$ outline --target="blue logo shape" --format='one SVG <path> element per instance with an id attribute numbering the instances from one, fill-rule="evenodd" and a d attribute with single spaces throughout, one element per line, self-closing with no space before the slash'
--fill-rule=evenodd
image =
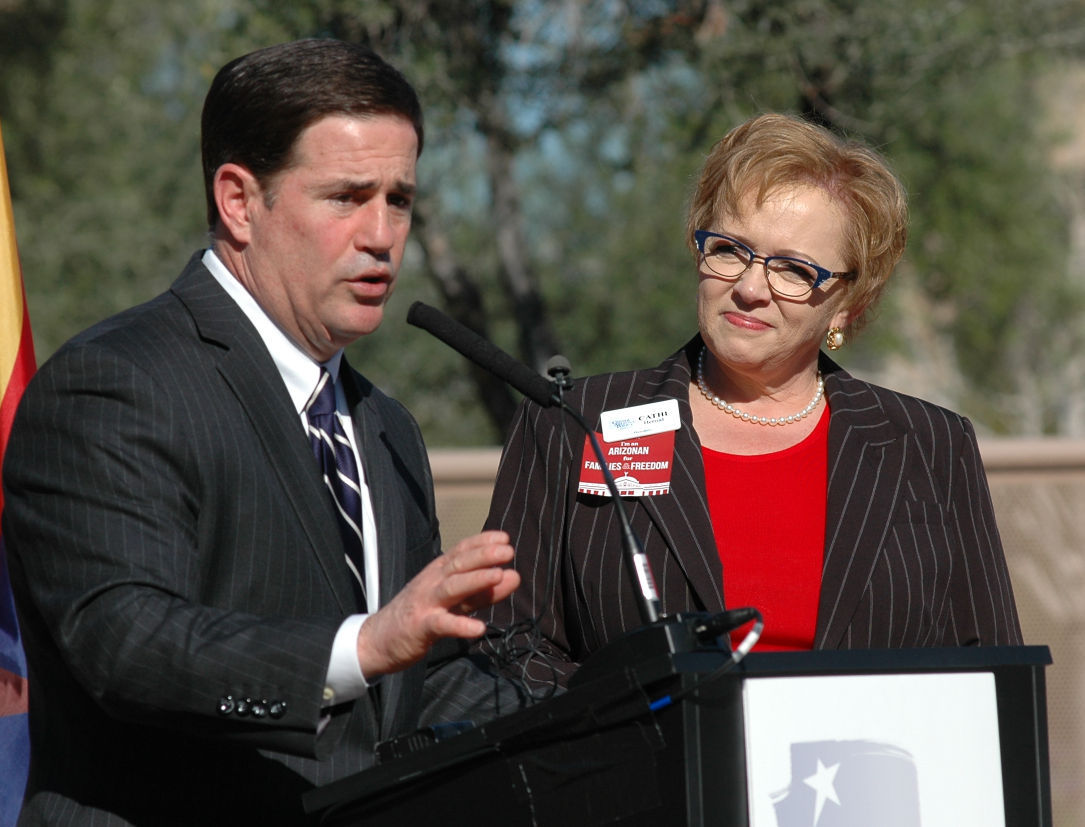
<path id="1" fill-rule="evenodd" d="M 893 745 L 863 740 L 796 743 L 791 745 L 791 779 L 788 787 L 772 796 L 779 827 L 866 827 L 875 823 L 881 827 L 920 827 L 918 778 L 914 757 L 908 752 Z"/>

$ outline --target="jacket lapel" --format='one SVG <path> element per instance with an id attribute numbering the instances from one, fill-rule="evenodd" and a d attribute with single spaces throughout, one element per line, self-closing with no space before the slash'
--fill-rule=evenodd
<path id="1" fill-rule="evenodd" d="M 870 391 L 823 355 L 820 366 L 825 379 L 826 394 L 831 410 L 829 437 L 829 463 L 825 555 L 814 648 L 839 648 L 849 628 L 851 620 L 865 593 L 898 500 L 909 445 L 907 436 L 892 424 Z"/>
<path id="2" fill-rule="evenodd" d="M 344 613 L 354 610 L 354 597 L 343 571 L 342 544 L 329 498 L 323 495 L 323 483 L 289 396 L 272 359 L 254 327 L 202 264 L 197 253 L 171 289 L 188 309 L 202 339 L 221 348 L 217 358 L 219 372 L 236 397 L 265 450 L 266 460 L 279 479 L 293 509 L 324 571 L 326 579 Z"/>
<path id="3" fill-rule="evenodd" d="M 389 486 L 395 478 L 395 470 L 391 466 L 391 454 L 381 443 L 386 437 L 381 426 L 381 419 L 372 402 L 373 386 L 366 382 L 358 382 L 358 376 L 344 358 L 339 371 L 351 412 L 355 437 L 373 509 L 380 551 L 379 577 L 380 605 L 385 605 L 403 586 L 406 579 L 402 504 L 398 496 L 387 496 Z"/>
<path id="4" fill-rule="evenodd" d="M 383 443 L 387 438 L 379 412 L 373 403 L 373 386 L 359 376 L 349 365 L 345 357 L 340 366 L 340 376 L 350 409 L 356 441 L 374 514 L 379 558 L 379 602 L 384 607 L 406 584 L 406 542 L 403 505 L 395 485 L 395 470 L 392 466 L 392 454 Z M 414 709 L 404 701 L 416 694 L 407 688 L 407 683 L 419 681 L 421 665 L 411 669 L 382 676 L 381 682 L 369 690 L 377 711 L 380 738 L 385 738 L 402 731 Z"/>

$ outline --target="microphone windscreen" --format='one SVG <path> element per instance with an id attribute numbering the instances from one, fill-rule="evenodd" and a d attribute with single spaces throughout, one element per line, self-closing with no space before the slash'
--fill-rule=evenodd
<path id="1" fill-rule="evenodd" d="M 560 354 L 554 354 L 548 361 L 546 367 L 547 374 L 553 377 L 558 374 L 567 375 L 572 371 L 571 364 L 567 358 Z"/>

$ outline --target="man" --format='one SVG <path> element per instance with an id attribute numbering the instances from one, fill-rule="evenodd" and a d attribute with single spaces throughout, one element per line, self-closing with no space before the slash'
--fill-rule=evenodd
<path id="1" fill-rule="evenodd" d="M 505 597 L 517 586 L 507 534 L 489 531 L 440 554 L 430 472 L 417 426 L 405 410 L 348 367 L 343 347 L 378 328 L 400 264 L 409 227 L 423 133 L 418 99 L 401 75 L 365 48 L 327 40 L 306 40 L 257 51 L 223 67 L 204 102 L 202 143 L 212 249 L 196 254 L 168 292 L 79 334 L 42 367 L 19 409 L 4 469 L 4 529 L 30 665 L 32 758 L 22 822 L 97 824 L 300 824 L 302 792 L 371 765 L 374 742 L 440 719 L 482 718 L 507 710 L 510 692 L 464 657 L 434 658 L 430 648 L 440 639 L 477 637 L 485 627 L 468 613 Z"/>

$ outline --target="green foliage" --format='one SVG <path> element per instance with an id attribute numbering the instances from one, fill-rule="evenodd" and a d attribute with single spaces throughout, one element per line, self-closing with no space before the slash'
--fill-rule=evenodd
<path id="1" fill-rule="evenodd" d="M 545 3 L 540 0 L 206 0 L 149 6 L 129 0 L 11 0 L 0 6 L 0 102 L 21 254 L 38 351 L 43 358 L 75 330 L 164 288 L 205 238 L 198 146 L 199 107 L 212 73 L 227 59 L 261 45 L 301 36 L 336 36 L 368 42 L 406 72 L 418 88 L 427 112 L 427 143 L 420 165 L 420 217 L 450 240 L 451 254 L 481 295 L 494 341 L 525 358 L 525 331 L 508 269 L 519 262 L 544 299 L 553 335 L 578 374 L 652 364 L 695 332 L 693 267 L 683 236 L 687 197 L 704 154 L 726 130 L 757 111 L 798 111 L 874 145 L 889 157 L 910 190 L 913 216 L 909 249 L 878 318 L 844 357 L 845 364 L 875 376 L 891 360 L 946 363 L 948 401 L 994 432 L 1059 431 L 1059 394 L 1085 392 L 1081 384 L 1068 388 L 1060 363 L 1082 348 L 1083 291 L 1068 278 L 1068 210 L 1049 162 L 1052 149 L 1041 90 L 1052 56 L 1080 61 L 1082 0 L 909 0 L 892 4 L 845 0 L 684 0 L 619 4 L 586 0 Z M 496 441 L 462 358 L 401 321 L 412 299 L 442 303 L 425 244 L 412 244 L 384 328 L 350 349 L 352 361 L 417 414 L 431 444 L 476 444 Z M 495 204 L 495 181 L 506 159 L 516 198 L 511 208 Z M 498 229 L 518 230 L 517 261 L 498 245 Z M 1038 416 L 1023 417 L 1021 400 L 1040 407 Z"/>
<path id="2" fill-rule="evenodd" d="M 168 285 L 190 253 L 205 243 L 198 141 L 200 104 L 212 70 L 231 54 L 224 36 L 218 46 L 200 32 L 218 32 L 229 17 L 220 3 L 203 2 L 135 8 L 122 0 L 71 0 L 67 3 L 19 4 L 13 12 L 28 37 L 23 54 L 4 64 L 0 97 L 18 239 L 38 353 L 45 357 L 75 331 Z M 0 29 L 10 31 L 2 18 Z"/>

